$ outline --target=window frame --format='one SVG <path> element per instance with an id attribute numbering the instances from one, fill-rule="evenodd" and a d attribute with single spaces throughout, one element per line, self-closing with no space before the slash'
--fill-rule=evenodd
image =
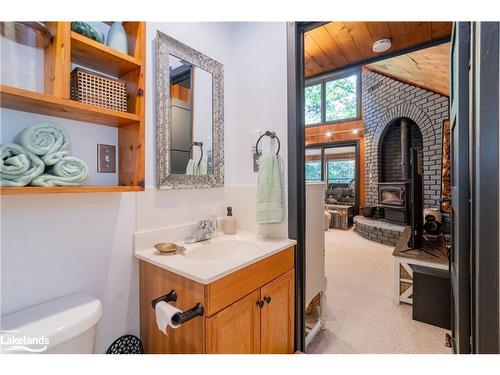
<path id="1" fill-rule="evenodd" d="M 360 174 L 361 176 L 360 168 L 361 164 L 360 155 L 360 139 L 352 140 L 329 142 L 312 144 L 304 146 L 304 178 L 305 176 L 305 151 L 308 149 L 321 149 L 321 158 L 323 167 L 321 168 L 322 174 L 322 180 L 327 184 L 326 188 L 328 188 L 327 175 L 325 159 L 325 149 L 333 147 L 340 147 L 351 146 L 355 147 L 355 179 L 356 177 L 355 186 L 355 197 L 354 212 L 358 212 L 360 205 Z"/>
<path id="2" fill-rule="evenodd" d="M 362 109 L 362 97 L 361 66 L 354 67 L 331 73 L 322 74 L 306 80 L 304 87 L 304 92 L 307 87 L 314 86 L 320 83 L 321 91 L 321 123 L 306 124 L 304 119 L 304 125 L 306 128 L 320 125 L 327 125 L 359 120 L 361 119 L 362 115 L 361 113 Z M 356 116 L 347 118 L 330 121 L 326 121 L 326 83 L 337 80 L 349 77 L 355 75 L 356 75 Z M 304 104 L 304 114 L 305 112 L 305 102 Z"/>

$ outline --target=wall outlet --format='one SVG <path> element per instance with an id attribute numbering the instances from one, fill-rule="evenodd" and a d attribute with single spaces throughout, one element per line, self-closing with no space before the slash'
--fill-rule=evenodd
<path id="1" fill-rule="evenodd" d="M 113 145 L 97 144 L 97 173 L 116 173 L 116 157 L 115 155 L 116 151 L 116 147 Z"/>

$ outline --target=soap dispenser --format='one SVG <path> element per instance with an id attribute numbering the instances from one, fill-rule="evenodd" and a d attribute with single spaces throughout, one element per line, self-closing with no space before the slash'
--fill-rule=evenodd
<path id="1" fill-rule="evenodd" d="M 227 207 L 227 215 L 224 219 L 223 226 L 223 233 L 226 234 L 235 234 L 237 230 L 237 221 L 232 212 L 232 207 Z"/>

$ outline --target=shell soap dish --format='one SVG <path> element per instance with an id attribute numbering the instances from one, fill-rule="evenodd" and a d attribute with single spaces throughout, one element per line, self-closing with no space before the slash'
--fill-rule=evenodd
<path id="1" fill-rule="evenodd" d="M 159 243 L 154 245 L 154 248 L 158 251 L 159 255 L 173 255 L 181 253 L 185 251 L 185 247 L 178 245 L 174 243 Z"/>

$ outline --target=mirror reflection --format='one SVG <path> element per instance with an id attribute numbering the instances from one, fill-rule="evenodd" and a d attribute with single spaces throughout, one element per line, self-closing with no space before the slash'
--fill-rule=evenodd
<path id="1" fill-rule="evenodd" d="M 191 175 L 213 175 L 212 109 L 212 74 L 190 63 L 170 54 L 169 59 L 170 81 L 170 105 L 169 109 L 171 122 L 170 174 Z"/>

